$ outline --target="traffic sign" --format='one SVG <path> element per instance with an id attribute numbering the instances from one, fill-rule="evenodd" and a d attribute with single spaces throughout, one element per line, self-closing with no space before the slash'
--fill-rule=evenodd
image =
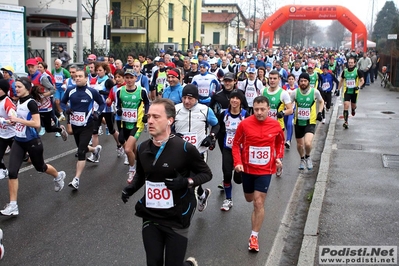
<path id="1" fill-rule="evenodd" d="M 194 47 L 200 47 L 201 46 L 201 42 L 200 41 L 196 41 L 193 43 Z"/>
<path id="2" fill-rule="evenodd" d="M 388 39 L 397 39 L 397 34 L 388 34 L 387 40 Z"/>

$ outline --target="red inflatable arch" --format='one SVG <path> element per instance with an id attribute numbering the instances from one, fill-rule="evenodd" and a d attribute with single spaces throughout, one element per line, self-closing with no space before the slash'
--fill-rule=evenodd
<path id="1" fill-rule="evenodd" d="M 367 31 L 365 26 L 353 13 L 343 6 L 321 5 L 286 5 L 277 10 L 274 14 L 264 21 L 260 28 L 258 44 L 258 48 L 272 48 L 274 36 L 274 32 L 288 20 L 337 20 L 350 31 L 352 32 L 352 49 L 366 50 L 368 48 L 363 44 L 367 43 Z"/>

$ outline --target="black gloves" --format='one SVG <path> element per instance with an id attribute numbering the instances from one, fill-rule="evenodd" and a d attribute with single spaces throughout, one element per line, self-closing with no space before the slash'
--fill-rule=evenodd
<path id="1" fill-rule="evenodd" d="M 122 112 L 123 114 L 122 109 L 117 109 L 116 113 L 118 116 L 122 116 Z"/>
<path id="2" fill-rule="evenodd" d="M 182 189 L 183 188 L 187 188 L 188 186 L 188 179 L 182 176 L 181 174 L 177 173 L 177 176 L 174 178 L 165 178 L 165 181 L 164 181 L 167 188 L 173 191 Z"/>
<path id="3" fill-rule="evenodd" d="M 144 115 L 142 119 L 142 121 L 144 124 L 147 123 L 148 117 L 147 119 L 147 115 Z"/>
<path id="4" fill-rule="evenodd" d="M 281 111 L 277 113 L 277 118 L 283 118 L 285 114 L 284 115 L 284 111 Z"/>
<path id="5" fill-rule="evenodd" d="M 127 203 L 130 196 L 128 194 L 125 190 L 122 190 L 122 193 L 121 197 L 122 201 L 126 204 Z"/>
<path id="6" fill-rule="evenodd" d="M 209 135 L 201 142 L 201 146 L 208 147 L 212 145 L 213 144 L 215 144 L 215 137 L 211 135 Z"/>
<path id="7" fill-rule="evenodd" d="M 94 111 L 92 115 L 93 119 L 93 121 L 98 121 L 99 117 L 99 113 L 96 111 Z"/>
<path id="8" fill-rule="evenodd" d="M 359 87 L 358 86 L 354 88 L 355 91 L 359 90 Z"/>
<path id="9" fill-rule="evenodd" d="M 322 116 L 322 112 L 318 112 L 317 116 L 317 120 L 320 121 L 322 121 L 323 117 Z"/>

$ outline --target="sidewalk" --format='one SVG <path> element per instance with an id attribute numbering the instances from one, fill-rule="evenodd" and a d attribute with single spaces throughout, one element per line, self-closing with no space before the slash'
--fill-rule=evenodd
<path id="1" fill-rule="evenodd" d="M 381 88 L 379 79 L 373 84 L 364 88 L 360 93 L 355 117 L 349 116 L 349 129 L 345 130 L 342 126 L 343 122 L 342 116 L 343 106 L 341 102 L 335 105 L 331 118 L 329 131 L 322 156 L 317 181 L 304 232 L 304 238 L 298 263 L 303 266 L 320 265 L 318 252 L 319 246 L 365 246 L 375 246 L 380 245 L 399 246 L 399 109 L 399 92 Z M 388 168 L 384 167 L 383 159 L 390 160 Z M 391 155 L 398 155 L 395 157 L 389 156 L 385 158 L 384 154 Z M 383 114 L 388 111 L 395 114 Z"/>

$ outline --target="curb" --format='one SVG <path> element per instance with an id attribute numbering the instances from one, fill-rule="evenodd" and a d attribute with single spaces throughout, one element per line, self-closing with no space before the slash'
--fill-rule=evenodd
<path id="1" fill-rule="evenodd" d="M 334 105 L 333 113 L 332 113 L 324 148 L 321 156 L 319 170 L 316 181 L 313 197 L 310 206 L 304 230 L 304 236 L 300 252 L 297 266 L 305 266 L 314 265 L 318 239 L 319 227 L 319 220 L 320 216 L 328 180 L 328 175 L 335 131 L 338 115 L 338 105 L 343 102 L 338 98 Z"/>
<path id="2" fill-rule="evenodd" d="M 273 244 L 266 262 L 264 266 L 274 266 L 279 265 L 283 252 L 286 242 L 286 240 L 290 230 L 292 221 L 296 211 L 297 206 L 300 201 L 301 194 L 305 181 L 304 174 L 300 173 L 298 177 L 289 200 L 282 219 L 279 227 L 273 242 Z M 317 125 L 312 143 L 313 147 L 318 140 L 317 133 L 320 127 Z M 312 157 L 314 150 L 313 148 L 310 155 Z M 336 109 L 334 109 L 331 115 L 333 115 Z"/>

